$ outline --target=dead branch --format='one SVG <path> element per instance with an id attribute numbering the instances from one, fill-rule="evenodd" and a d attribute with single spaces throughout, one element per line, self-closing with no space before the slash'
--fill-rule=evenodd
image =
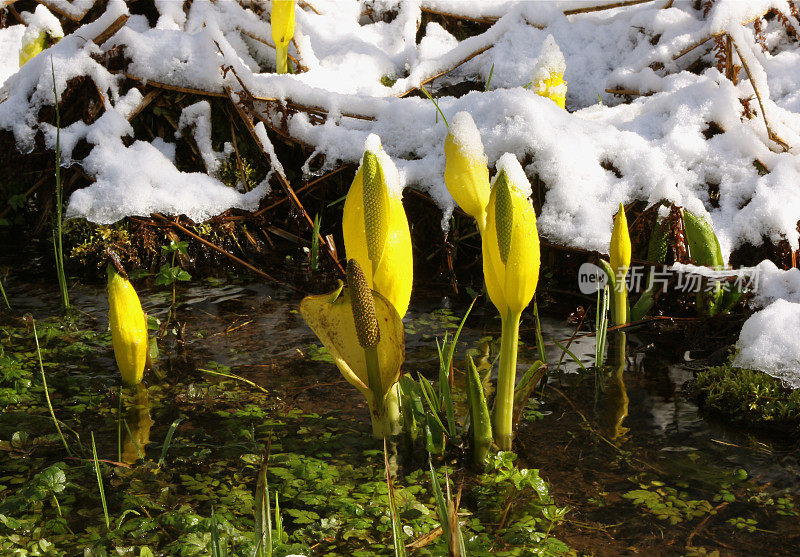
<path id="1" fill-rule="evenodd" d="M 729 35 L 727 35 L 740 58 L 742 65 L 749 77 L 750 83 L 753 88 L 761 110 L 768 137 L 777 144 L 785 151 L 789 151 L 789 146 L 772 128 L 769 122 L 760 91 L 757 86 L 747 60 L 745 56 L 742 56 L 741 47 L 734 38 Z"/>
<path id="2" fill-rule="evenodd" d="M 127 14 L 122 14 L 116 19 L 101 33 L 92 40 L 98 45 L 101 45 L 111 38 L 115 34 L 126 24 L 130 16 Z"/>
<path id="3" fill-rule="evenodd" d="M 208 247 L 224 255 L 239 264 L 249 269 L 258 275 L 296 292 L 304 293 L 301 290 L 294 286 L 274 278 L 265 272 L 232 254 L 220 247 L 201 237 L 178 223 L 167 218 L 159 213 L 153 213 L 152 216 L 158 219 L 197 240 Z"/>
<path id="4" fill-rule="evenodd" d="M 242 34 L 275 50 L 275 45 L 267 40 L 252 33 L 244 30 L 240 28 L 239 30 L 241 34 Z M 304 65 L 295 57 L 287 52 L 287 55 L 292 61 L 297 68 L 302 72 L 307 72 L 308 68 Z"/>
<path id="5" fill-rule="evenodd" d="M 428 77 L 422 80 L 419 85 L 411 88 L 397 96 L 400 98 L 404 97 L 437 78 L 450 72 L 477 56 L 485 52 L 491 48 L 494 44 L 490 44 L 480 48 L 458 62 L 451 67 L 434 75 Z"/>
<path id="6" fill-rule="evenodd" d="M 267 153 L 265 147 L 259 138 L 252 121 L 251 117 L 240 103 L 235 101 L 233 97 L 233 93 L 230 88 L 226 87 L 225 91 L 228 98 L 253 139 L 263 153 Z M 303 217 L 312 230 L 314 229 L 314 222 L 303 206 L 293 189 L 286 178 L 280 170 L 273 165 L 274 172 L 277 177 L 280 184 L 296 209 Z M 341 272 L 344 275 L 344 269 L 335 254 L 335 247 L 331 244 L 320 234 L 318 235 L 319 240 L 326 248 L 328 255 Z"/>
<path id="7" fill-rule="evenodd" d="M 447 18 L 459 19 L 469 21 L 485 24 L 492 24 L 497 21 L 498 18 L 494 17 L 490 17 L 478 18 L 445 12 L 426 7 L 421 7 L 421 12 L 440 16 Z"/>
<path id="8" fill-rule="evenodd" d="M 608 4 L 604 4 L 564 10 L 563 14 L 567 16 L 582 13 L 587 13 L 612 9 L 616 8 L 630 6 L 650 2 L 654 0 L 627 0 Z"/>
<path id="9" fill-rule="evenodd" d="M 724 36 L 728 33 L 725 31 L 721 31 L 708 36 L 705 38 L 687 47 L 677 54 L 673 56 L 673 60 L 676 60 L 698 47 L 715 38 Z M 744 26 L 764 16 L 769 10 L 764 11 L 766 12 L 742 22 L 741 25 Z"/>
<path id="10" fill-rule="evenodd" d="M 80 22 L 85 16 L 94 6 L 97 2 L 97 0 L 93 0 L 82 9 L 78 8 L 71 10 L 63 9 L 59 3 L 53 2 L 50 0 L 35 0 L 39 3 L 47 7 L 50 11 L 58 14 L 74 22 Z M 74 3 L 70 2 L 69 4 L 71 8 L 75 8 Z"/>

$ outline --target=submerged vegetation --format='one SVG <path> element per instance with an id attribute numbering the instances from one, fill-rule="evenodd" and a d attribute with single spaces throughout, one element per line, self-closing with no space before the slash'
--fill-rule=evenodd
<path id="1" fill-rule="evenodd" d="M 723 416 L 734 423 L 776 431 L 787 432 L 794 436 L 800 434 L 800 391 L 786 388 L 780 381 L 760 371 L 741 368 L 733 365 L 733 354 L 728 361 L 720 365 L 710 367 L 697 374 L 695 388 L 704 406 L 710 412 Z"/>

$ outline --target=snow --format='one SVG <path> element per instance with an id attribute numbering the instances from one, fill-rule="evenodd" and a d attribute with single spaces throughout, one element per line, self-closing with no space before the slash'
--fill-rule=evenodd
<path id="1" fill-rule="evenodd" d="M 467 158 L 478 161 L 482 160 L 485 162 L 484 148 L 480 133 L 474 121 L 468 112 L 462 111 L 455 114 L 450 121 L 449 132 L 452 136 L 453 142 L 459 149 L 462 155 Z"/>
<path id="2" fill-rule="evenodd" d="M 22 42 L 22 37 L 25 31 L 25 26 L 20 24 L 11 26 L 0 30 L 0 53 L 5 53 L 18 52 Z M 8 77 L 16 73 L 19 68 L 18 58 L 8 55 L 0 55 L 0 88 Z"/>
<path id="3" fill-rule="evenodd" d="M 532 74 L 532 81 L 534 82 L 547 80 L 553 74 L 563 74 L 566 70 L 566 62 L 562 53 L 555 41 L 552 35 L 548 35 L 545 39 L 542 45 L 540 54 L 538 58 Z"/>
<path id="4" fill-rule="evenodd" d="M 23 11 L 20 15 L 25 24 L 25 31 L 23 35 L 21 43 L 26 44 L 35 40 L 43 31 L 55 38 L 63 38 L 64 34 L 62 27 L 59 21 L 44 5 L 40 4 L 36 8 L 33 13 Z"/>
<path id="5" fill-rule="evenodd" d="M 800 303 L 779 299 L 763 310 L 750 317 L 743 326 L 738 343 L 739 350 L 734 361 L 734 365 L 763 371 L 774 377 L 780 379 L 793 388 L 800 387 L 800 314 Z"/>
<path id="6" fill-rule="evenodd" d="M 509 185 L 519 192 L 518 193 L 527 198 L 531 195 L 532 189 L 529 181 L 516 156 L 511 153 L 504 153 L 498 160 L 496 164 L 496 173 L 492 181 L 492 188 L 498 176 L 503 172 L 505 172 Z"/>
<path id="7" fill-rule="evenodd" d="M 125 26 L 99 47 L 92 40 L 129 9 L 123 0 L 108 0 L 103 15 L 86 23 L 17 70 L 17 53 L 22 36 L 51 20 L 40 5 L 27 23 L 0 30 L 0 129 L 11 130 L 22 153 L 31 151 L 38 133 L 51 145 L 55 130 L 37 120 L 40 107 L 53 104 L 52 59 L 59 96 L 73 76 L 90 76 L 105 100 L 105 113 L 92 124 L 75 123 L 61 131 L 66 165 L 76 144 L 84 138 L 93 147 L 81 164 L 95 183 L 71 195 L 67 214 L 103 223 L 158 211 L 202 220 L 231 208 L 256 209 L 275 173 L 286 176 L 274 148 L 272 126 L 280 127 L 312 149 L 303 170 L 308 173 L 311 160 L 325 160 L 323 171 L 360 162 L 366 145 L 378 153 L 394 196 L 408 186 L 428 193 L 441 208 L 444 227 L 455 204 L 444 184 L 443 142 L 448 131 L 430 100 L 410 93 L 423 84 L 437 99 L 462 149 L 485 152 L 487 164 L 513 171 L 518 185 L 538 177 L 545 194 L 537 220 L 540 234 L 550 242 L 605 252 L 618 203 L 671 201 L 705 217 L 715 227 L 725 258 L 742 245 L 787 240 L 792 249 L 800 248 L 797 225 L 800 220 L 800 49 L 776 18 L 763 22 L 766 51 L 758 45 L 751 20 L 774 8 L 788 14 L 786 0 L 716 0 L 705 18 L 690 2 L 654 2 L 566 16 L 564 10 L 587 6 L 586 2 L 530 2 L 522 0 L 382 0 L 376 1 L 314 0 L 318 14 L 302 3 L 297 4 L 295 37 L 288 51 L 306 70 L 277 76 L 269 25 L 269 3 L 200 0 L 190 3 L 155 0 L 158 17 L 154 25 L 141 15 L 131 15 Z M 178 127 L 196 143 L 209 174 L 183 173 L 174 164 L 175 144 L 162 139 L 149 143 L 136 138 L 128 121 L 146 92 L 143 87 L 121 92 L 124 75 L 111 73 L 98 60 L 115 47 L 129 60 L 124 72 L 138 80 L 215 94 L 252 95 L 265 121 L 256 123 L 255 134 L 271 169 L 266 181 L 247 194 L 225 186 L 213 176 L 230 154 L 230 147 L 214 150 L 209 102 L 202 100 L 184 109 Z M 774 276 L 754 300 L 762 310 L 752 317 L 739 349 L 756 363 L 765 353 L 759 329 L 766 311 L 785 321 L 786 304 L 770 310 L 777 302 L 800 303 L 795 290 L 776 286 L 797 278 L 763 264 L 763 276 Z M 736 86 L 715 68 L 713 35 L 729 34 L 752 75 L 742 69 Z M 460 40 L 434 21 L 417 30 L 424 12 L 455 13 L 485 22 L 486 31 Z M 567 83 L 566 110 L 524 88 L 534 75 L 562 69 Z M 51 0 L 52 9 L 78 15 L 95 0 Z M 473 82 L 475 90 L 457 97 L 446 95 L 444 87 Z M 606 89 L 639 92 L 627 98 L 607 93 Z M 313 109 L 322 119 L 294 109 L 299 104 Z M 800 23 L 789 14 L 790 25 L 800 30 Z M 780 353 L 791 359 L 793 344 Z"/>
<path id="8" fill-rule="evenodd" d="M 398 199 L 402 198 L 402 182 L 397 168 L 392 159 L 382 148 L 380 137 L 375 134 L 370 134 L 364 142 L 363 151 L 373 153 L 376 155 L 384 177 L 389 195 Z"/>

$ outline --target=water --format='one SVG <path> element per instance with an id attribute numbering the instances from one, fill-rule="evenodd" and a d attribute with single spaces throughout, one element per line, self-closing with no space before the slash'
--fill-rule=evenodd
<path id="1" fill-rule="evenodd" d="M 795 439 L 765 438 L 705 416 L 684 390 L 694 374 L 685 363 L 672 360 L 673 347 L 661 348 L 656 338 L 628 335 L 626 364 L 610 353 L 611 368 L 594 372 L 594 337 L 580 337 L 569 347 L 590 371 L 584 373 L 567 355 L 555 373 L 561 350 L 548 341 L 549 381 L 534 394 L 541 404 L 530 408 L 519 430 L 515 446 L 525 466 L 537 468 L 550 483 L 558 504 L 571 507 L 568 519 L 553 532 L 580 552 L 614 555 L 635 551 L 647 554 L 693 554 L 685 546 L 745 555 L 790 554 L 800 535 L 796 516 L 781 514 L 775 502 L 783 492 L 796 497 L 800 491 L 800 455 Z M 359 395 L 324 358 L 316 339 L 297 312 L 299 298 L 263 284 L 240 285 L 209 279 L 179 288 L 178 325 L 170 325 L 157 368 L 163 382 L 189 385 L 177 398 L 157 397 L 153 407 L 139 395 L 126 413 L 140 449 L 126 437 L 125 460 L 132 462 L 149 441 L 163 438 L 176 416 L 188 414 L 193 428 L 210 426 L 191 419 L 191 401 L 201 404 L 216 378 L 202 370 L 228 369 L 277 395 L 278 403 L 322 416 L 332 413 L 355 429 L 370 430 L 367 410 Z M 435 340 L 454 330 L 467 307 L 442 298 L 416 298 L 407 317 L 406 370 L 436 378 L 438 364 Z M 39 320 L 59 313 L 52 285 L 9 283 L 6 288 L 16 314 L 30 312 Z M 460 368 L 467 347 L 482 352 L 499 336 L 499 325 L 492 308 L 478 305 L 464 329 L 455 359 Z M 108 329 L 105 289 L 81 284 L 70 291 L 80 325 L 101 333 Z M 92 377 L 71 377 L 99 393 L 114 393 L 119 381 L 109 345 L 92 356 Z M 171 293 L 159 288 L 142 288 L 140 293 L 145 311 L 163 321 L 169 312 Z M 547 315 L 542 320 L 544 339 L 570 339 L 575 329 L 560 315 Z M 522 327 L 521 370 L 536 359 L 533 325 L 527 320 Z M 100 433 L 100 441 L 113 449 L 115 431 Z M 145 379 L 151 386 L 160 383 L 151 375 Z M 56 391 L 66 380 L 54 380 Z M 609 336 L 610 352 L 616 341 Z"/>

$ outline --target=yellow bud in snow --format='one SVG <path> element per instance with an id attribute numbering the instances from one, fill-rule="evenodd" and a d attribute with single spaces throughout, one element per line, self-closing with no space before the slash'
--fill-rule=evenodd
<path id="1" fill-rule="evenodd" d="M 271 23 L 271 32 L 273 40 L 276 45 L 287 46 L 293 37 L 295 26 L 295 0 L 272 0 Z"/>
<path id="2" fill-rule="evenodd" d="M 614 222 L 609 252 L 610 260 L 610 265 L 614 273 L 615 286 L 613 295 L 612 320 L 617 326 L 627 323 L 629 315 L 627 291 L 627 287 L 625 278 L 631 261 L 631 243 L 623 204 L 620 203 L 618 212 Z"/>
<path id="3" fill-rule="evenodd" d="M 617 280 L 624 278 L 630 265 L 631 257 L 631 244 L 624 207 L 620 202 L 618 213 L 614 221 L 610 246 L 610 264 L 615 273 Z"/>
<path id="4" fill-rule="evenodd" d="M 444 176 L 446 185 L 453 198 L 464 211 L 475 219 L 482 233 L 485 226 L 486 210 L 490 195 L 489 173 L 480 134 L 471 116 L 466 112 L 458 112 L 452 120 L 445 142 L 446 163 Z"/>
<path id="5" fill-rule="evenodd" d="M 515 155 L 505 153 L 497 163 L 498 172 L 494 179 L 486 214 L 486 226 L 482 241 L 484 275 L 489 297 L 502 315 L 508 313 L 519 314 L 531 301 L 537 287 L 540 264 L 540 249 L 535 213 L 528 198 L 532 189 Z"/>
<path id="6" fill-rule="evenodd" d="M 566 70 L 566 64 L 562 53 L 551 34 L 547 36 L 543 44 L 539 58 L 533 72 L 531 87 L 538 95 L 549 98 L 562 108 L 565 108 L 567 85 L 563 77 Z"/>
<path id="7" fill-rule="evenodd" d="M 129 281 L 112 270 L 108 283 L 109 305 L 109 319 L 115 358 L 125 385 L 135 385 L 141 382 L 148 352 L 148 337 L 145 317 L 138 296 Z"/>
<path id="8" fill-rule="evenodd" d="M 389 300 L 402 318 L 406 313 L 409 303 L 413 279 L 413 261 L 409 226 L 402 203 L 398 172 L 391 160 L 380 146 L 379 139 L 374 133 L 367 140 L 361 166 L 355 176 L 345 201 L 342 224 L 347 259 L 355 259 L 361 266 L 369 286 Z"/>
<path id="9" fill-rule="evenodd" d="M 23 36 L 23 43 L 19 52 L 19 66 L 21 67 L 30 60 L 45 49 L 58 41 L 62 37 L 50 35 L 47 29 L 43 30 L 31 40 L 25 40 L 25 36 Z"/>
<path id="10" fill-rule="evenodd" d="M 271 21 L 271 34 L 276 46 L 277 60 L 277 73 L 286 73 L 288 70 L 288 64 L 287 60 L 288 52 L 288 45 L 293 37 L 295 26 L 295 0 L 272 0 Z"/>

